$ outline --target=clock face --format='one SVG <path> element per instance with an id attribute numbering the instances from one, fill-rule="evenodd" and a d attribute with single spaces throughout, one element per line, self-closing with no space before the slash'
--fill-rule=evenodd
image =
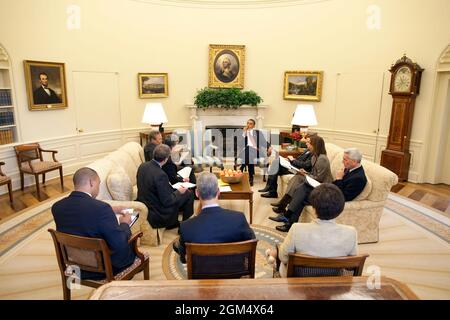
<path id="1" fill-rule="evenodd" d="M 397 92 L 409 92 L 410 90 L 412 75 L 411 70 L 406 66 L 402 66 L 404 67 L 399 68 L 396 73 L 394 79 L 394 91 Z"/>

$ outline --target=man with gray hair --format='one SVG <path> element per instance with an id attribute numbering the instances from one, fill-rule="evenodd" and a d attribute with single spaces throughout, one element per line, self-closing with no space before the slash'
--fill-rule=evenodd
<path id="1" fill-rule="evenodd" d="M 171 152 L 170 147 L 164 144 L 160 144 L 155 147 L 152 160 L 141 164 L 138 169 L 137 174 L 137 182 L 138 192 L 137 201 L 143 202 L 149 210 L 148 220 L 153 228 L 164 228 L 171 229 L 179 227 L 178 214 L 181 210 L 183 213 L 183 220 L 188 219 L 193 213 L 193 207 L 194 197 L 192 192 L 185 188 L 181 188 L 177 190 L 173 189 L 169 181 L 167 174 L 163 171 L 162 166 L 168 161 Z"/>
<path id="2" fill-rule="evenodd" d="M 220 243 L 246 241 L 255 238 L 255 235 L 242 212 L 227 210 L 220 207 L 218 203 L 218 199 L 220 194 L 217 178 L 213 173 L 202 172 L 197 180 L 197 185 L 196 194 L 200 200 L 201 212 L 196 216 L 180 224 L 180 235 L 179 244 L 174 244 L 173 248 L 180 256 L 181 263 L 186 263 L 185 256 L 185 243 Z"/>
<path id="3" fill-rule="evenodd" d="M 344 195 L 346 201 L 350 201 L 356 198 L 363 190 L 367 182 L 367 179 L 363 168 L 361 164 L 362 157 L 362 153 L 358 149 L 354 148 L 349 148 L 344 150 L 343 161 L 344 167 L 339 170 L 336 174 L 336 180 L 332 183 L 340 188 Z"/>

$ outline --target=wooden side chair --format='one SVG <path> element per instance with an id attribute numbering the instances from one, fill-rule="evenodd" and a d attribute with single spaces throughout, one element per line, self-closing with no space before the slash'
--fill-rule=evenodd
<path id="1" fill-rule="evenodd" d="M 186 255 L 188 279 L 221 279 L 240 278 L 246 276 L 250 278 L 254 278 L 255 270 L 255 262 L 257 239 L 231 243 L 207 244 L 191 243 L 186 243 Z"/>
<path id="2" fill-rule="evenodd" d="M 336 276 L 361 276 L 366 258 L 370 255 L 366 254 L 362 255 L 326 258 L 317 257 L 295 253 L 290 253 L 287 268 L 287 277 L 313 277 Z"/>
<path id="3" fill-rule="evenodd" d="M 64 192 L 63 172 L 61 163 L 56 160 L 55 155 L 58 151 L 52 150 L 45 150 L 40 147 L 39 143 L 32 143 L 28 144 L 18 145 L 14 147 L 19 169 L 21 181 L 21 190 L 24 190 L 24 174 L 29 174 L 34 175 L 35 179 L 38 199 L 41 200 L 41 197 L 39 183 L 39 175 L 43 175 L 43 184 L 45 184 L 45 174 L 50 171 L 59 170 L 62 191 L 63 190 Z M 52 153 L 52 157 L 53 161 L 44 161 L 43 152 L 47 152 Z"/>
<path id="4" fill-rule="evenodd" d="M 5 162 L 0 162 L 0 186 L 7 185 L 9 194 L 10 203 L 12 204 L 13 202 L 13 196 L 12 187 L 11 178 L 5 175 L 2 170 L 1 167 L 1 166 L 5 165 Z"/>
<path id="5" fill-rule="evenodd" d="M 132 265 L 114 276 L 110 257 L 111 253 L 104 239 L 77 236 L 59 232 L 53 229 L 48 229 L 53 239 L 58 263 L 61 275 L 64 300 L 71 300 L 70 281 L 73 279 L 77 280 L 82 285 L 97 288 L 106 283 L 113 281 L 126 280 L 131 280 L 138 272 L 144 271 L 144 280 L 149 280 L 149 258 L 148 254 L 140 252 L 137 247 L 137 240 L 143 235 L 142 232 L 133 235 L 129 240 L 129 244 L 133 246 L 133 249 L 137 257 Z M 105 278 L 101 280 L 94 280 L 80 279 L 72 271 L 72 266 L 77 266 L 81 270 L 92 272 L 105 273 Z"/>

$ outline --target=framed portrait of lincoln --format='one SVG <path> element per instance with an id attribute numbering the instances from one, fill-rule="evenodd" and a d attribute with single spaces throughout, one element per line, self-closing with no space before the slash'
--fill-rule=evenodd
<path id="1" fill-rule="evenodd" d="M 29 104 L 29 110 L 49 110 L 67 108 L 66 85 L 64 63 L 38 61 L 24 60 L 24 66 L 25 76 L 28 100 Z"/>
<path id="2" fill-rule="evenodd" d="M 209 77 L 208 86 L 212 88 L 244 88 L 244 76 L 245 54 L 245 45 L 225 45 L 209 44 Z"/>

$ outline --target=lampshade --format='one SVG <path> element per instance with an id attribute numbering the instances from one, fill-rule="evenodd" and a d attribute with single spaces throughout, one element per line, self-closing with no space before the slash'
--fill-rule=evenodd
<path id="1" fill-rule="evenodd" d="M 142 123 L 144 123 L 152 125 L 159 125 L 162 123 L 167 123 L 168 121 L 162 105 L 161 103 L 147 103 L 145 109 L 142 119 Z"/>
<path id="2" fill-rule="evenodd" d="M 313 126 L 318 124 L 317 121 L 313 105 L 297 105 L 297 107 L 295 113 L 291 122 L 291 124 L 301 126 Z"/>

